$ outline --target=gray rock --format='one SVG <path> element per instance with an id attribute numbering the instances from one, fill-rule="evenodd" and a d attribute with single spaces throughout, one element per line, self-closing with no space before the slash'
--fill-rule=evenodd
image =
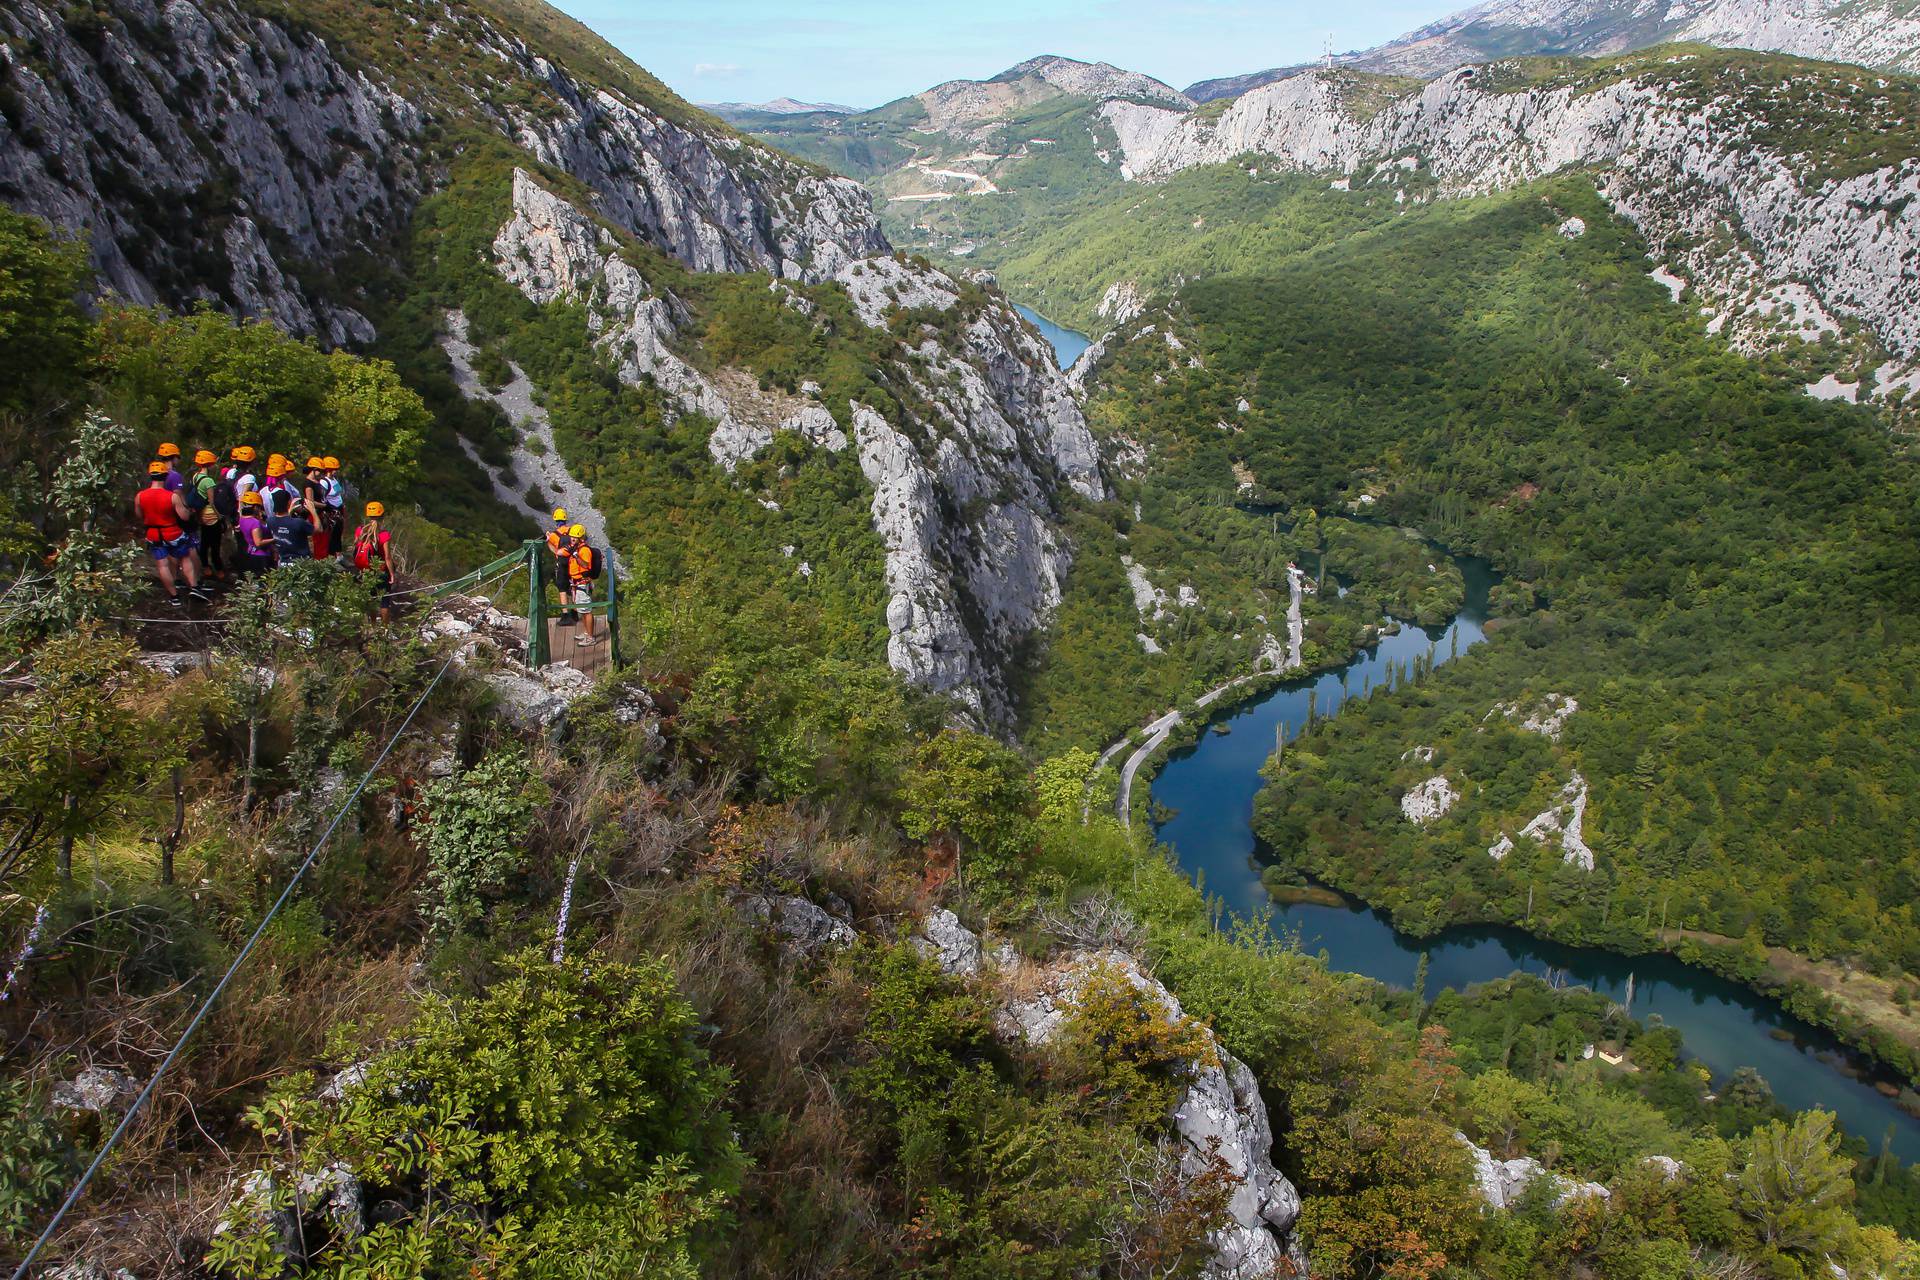
<path id="1" fill-rule="evenodd" d="M 521 671 L 505 670 L 487 673 L 483 678 L 494 693 L 499 714 L 516 728 L 526 732 L 552 733 L 561 725 L 573 699 L 558 692 L 546 683 Z"/>
<path id="2" fill-rule="evenodd" d="M 207 669 L 208 664 L 207 655 L 203 653 L 167 653 L 147 652 L 139 655 L 138 662 L 148 670 L 169 678 L 177 678 Z"/>
<path id="3" fill-rule="evenodd" d="M 137 1280 L 133 1273 L 125 1269 L 109 1270 L 101 1263 L 89 1261 L 78 1261 L 61 1264 L 46 1273 L 46 1280 Z"/>
<path id="4" fill-rule="evenodd" d="M 1468 1148 L 1473 1160 L 1475 1186 L 1484 1201 L 1495 1209 L 1510 1209 L 1537 1179 L 1547 1176 L 1553 1189 L 1555 1205 L 1562 1205 L 1581 1198 L 1610 1199 L 1610 1189 L 1599 1183 L 1569 1179 L 1557 1174 L 1549 1174 L 1537 1159 L 1526 1156 L 1497 1161 L 1489 1151 L 1476 1145 L 1462 1133 L 1456 1133 L 1456 1139 Z"/>
<path id="5" fill-rule="evenodd" d="M 1304 1247 L 1291 1231 L 1302 1207 L 1297 1190 L 1271 1162 L 1272 1136 L 1268 1114 L 1252 1071 L 1215 1041 L 1216 1064 L 1201 1060 L 1191 1064 L 1189 1084 L 1170 1114 L 1183 1176 L 1192 1179 L 1210 1170 L 1217 1159 L 1238 1182 L 1228 1205 L 1230 1224 L 1212 1235 L 1213 1253 L 1201 1272 L 1209 1280 L 1252 1280 L 1284 1274 L 1308 1274 Z M 1105 965 L 1159 1003 L 1170 1021 L 1183 1016 L 1178 1000 L 1123 950 L 1079 951 L 1039 974 L 1024 974 L 1018 985 L 1025 993 L 1003 1004 L 995 1015 L 996 1032 L 1005 1038 L 1042 1046 L 1054 1038 L 1064 1024 L 1088 975 Z"/>
<path id="6" fill-rule="evenodd" d="M 348 1066 L 332 1076 L 316 1095 L 323 1100 L 335 1102 L 344 1101 L 349 1092 L 359 1087 L 366 1079 L 370 1065 L 370 1061 L 363 1061 Z"/>
<path id="7" fill-rule="evenodd" d="M 852 927 L 807 899 L 796 896 L 764 895 L 746 899 L 741 904 L 742 909 L 750 918 L 770 927 L 777 936 L 784 951 L 795 958 L 812 960 L 827 952 L 844 950 L 854 944 L 856 934 Z"/>
<path id="8" fill-rule="evenodd" d="M 307 1263 L 307 1249 L 322 1243 L 313 1238 L 309 1228 L 320 1228 L 330 1239 L 353 1240 L 366 1230 L 364 1188 L 349 1166 L 336 1161 L 321 1169 L 300 1174 L 295 1181 L 294 1195 L 281 1204 L 282 1186 L 268 1170 L 256 1170 L 247 1175 L 215 1231 L 216 1236 L 230 1232 L 243 1222 L 267 1226 L 273 1236 L 275 1253 L 296 1267 Z"/>
<path id="9" fill-rule="evenodd" d="M 130 1075 L 113 1069 L 93 1066 L 84 1069 L 72 1080 L 55 1084 L 51 1096 L 54 1105 L 70 1110 L 97 1113 L 117 1112 L 130 1104 L 141 1091 L 142 1085 Z"/>
<path id="10" fill-rule="evenodd" d="M 965 927 L 951 910 L 939 908 L 929 914 L 922 925 L 921 934 L 911 940 L 917 951 L 933 961 L 943 972 L 951 976 L 974 977 L 981 971 L 982 947 L 979 937 Z"/>

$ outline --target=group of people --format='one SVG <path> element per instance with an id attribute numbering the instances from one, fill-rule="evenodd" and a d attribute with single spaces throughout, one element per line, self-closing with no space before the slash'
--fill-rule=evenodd
<path id="1" fill-rule="evenodd" d="M 554 573 L 564 611 L 558 619 L 562 625 L 581 625 L 583 629 L 575 643 L 580 646 L 589 646 L 596 643 L 592 602 L 593 583 L 601 574 L 600 554 L 590 545 L 584 525 L 571 523 L 566 509 L 557 508 L 552 511 L 553 526 L 546 536 L 546 542 L 554 558 Z"/>
<path id="2" fill-rule="evenodd" d="M 178 578 L 184 578 L 187 595 L 205 600 L 211 585 L 258 574 L 294 560 L 341 556 L 357 571 L 377 574 L 382 619 L 391 618 L 393 571 L 390 533 L 383 527 L 384 505 L 374 500 L 365 505 L 365 522 L 354 530 L 350 544 L 343 541 L 346 496 L 338 457 L 309 456 L 303 471 L 281 453 L 268 456 L 263 476 L 253 473 L 258 453 L 250 446 L 234 446 L 224 466 L 212 450 L 196 449 L 190 470 L 182 472 L 182 450 L 171 442 L 161 444 L 147 468 L 147 485 L 136 496 L 135 509 L 157 577 L 170 605 L 183 603 Z"/>

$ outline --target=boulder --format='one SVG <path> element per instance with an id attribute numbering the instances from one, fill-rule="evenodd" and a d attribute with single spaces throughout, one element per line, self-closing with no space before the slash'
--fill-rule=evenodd
<path id="1" fill-rule="evenodd" d="M 1403 815 L 1408 821 L 1424 826 L 1444 816 L 1460 796 L 1444 775 L 1435 775 L 1409 789 L 1401 798 L 1400 807 Z"/>
<path id="2" fill-rule="evenodd" d="M 127 1073 L 103 1067 L 87 1067 L 72 1080 L 55 1084 L 51 1094 L 54 1105 L 70 1110 L 97 1113 L 116 1112 L 130 1104 L 142 1089 L 140 1083 Z"/>
<path id="3" fill-rule="evenodd" d="M 982 964 L 982 948 L 980 938 L 965 927 L 951 910 L 941 908 L 931 912 L 923 923 L 920 935 L 910 940 L 919 953 L 930 959 L 945 973 L 951 976 L 972 977 L 980 972 Z"/>
<path id="4" fill-rule="evenodd" d="M 188 674 L 206 669 L 208 655 L 201 653 L 171 653 L 147 652 L 139 655 L 138 662 L 148 670 L 169 678 L 178 678 Z"/>
<path id="5" fill-rule="evenodd" d="M 813 960 L 828 952 L 845 950 L 853 944 L 857 935 L 851 926 L 805 898 L 786 895 L 761 895 L 744 900 L 741 905 L 743 912 L 753 919 L 769 927 L 776 936 L 783 951 L 794 959 Z"/>

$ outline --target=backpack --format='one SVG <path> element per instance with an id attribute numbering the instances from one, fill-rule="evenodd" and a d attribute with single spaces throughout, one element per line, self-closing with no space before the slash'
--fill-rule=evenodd
<path id="1" fill-rule="evenodd" d="M 190 518 L 197 520 L 208 504 L 206 494 L 200 489 L 196 478 L 188 481 L 182 488 L 181 495 L 183 503 Z"/>
<path id="2" fill-rule="evenodd" d="M 212 504 L 222 517 L 229 520 L 237 519 L 239 512 L 239 495 L 234 475 L 226 474 L 219 480 L 212 492 Z"/>
<path id="3" fill-rule="evenodd" d="M 599 579 L 602 571 L 603 553 L 590 545 L 586 545 L 584 549 L 588 552 L 589 562 L 586 574 L 586 580 L 591 581 Z"/>

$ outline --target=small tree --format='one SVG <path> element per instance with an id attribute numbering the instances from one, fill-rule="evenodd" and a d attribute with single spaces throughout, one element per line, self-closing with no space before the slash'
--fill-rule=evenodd
<path id="1" fill-rule="evenodd" d="M 980 734 L 950 729 L 927 742 L 919 751 L 915 768 L 902 789 L 902 826 L 915 840 L 951 839 L 958 857 L 971 853 L 983 866 L 980 871 L 989 877 L 1002 873 L 1031 839 L 1033 791 L 1026 764 L 1016 752 Z"/>
<path id="2" fill-rule="evenodd" d="M 70 448 L 55 471 L 47 502 L 66 528 L 66 536 L 51 552 L 46 573 L 21 577 L 8 591 L 0 627 L 21 646 L 48 633 L 127 614 L 144 583 L 141 548 L 126 542 L 110 542 L 103 531 L 119 497 L 135 439 L 127 427 L 99 412 L 87 413 Z"/>
<path id="3" fill-rule="evenodd" d="M 1819 1260 L 1847 1245 L 1856 1224 L 1847 1208 L 1857 1191 L 1852 1176 L 1854 1160 L 1840 1153 L 1833 1113 L 1816 1110 L 1797 1115 L 1790 1125 L 1774 1120 L 1752 1132 L 1745 1145 L 1746 1162 L 1734 1184 L 1736 1207 L 1753 1225 L 1761 1240 L 1772 1249 Z"/>
<path id="4" fill-rule="evenodd" d="M 130 643 L 86 630 L 50 640 L 37 651 L 31 692 L 0 704 L 0 739 L 8 745 L 0 755 L 0 885 L 29 868 L 40 851 L 58 847 L 62 879 L 70 878 L 72 846 L 145 795 L 150 779 L 169 767 L 174 754 L 164 729 L 125 704 L 142 675 Z"/>

